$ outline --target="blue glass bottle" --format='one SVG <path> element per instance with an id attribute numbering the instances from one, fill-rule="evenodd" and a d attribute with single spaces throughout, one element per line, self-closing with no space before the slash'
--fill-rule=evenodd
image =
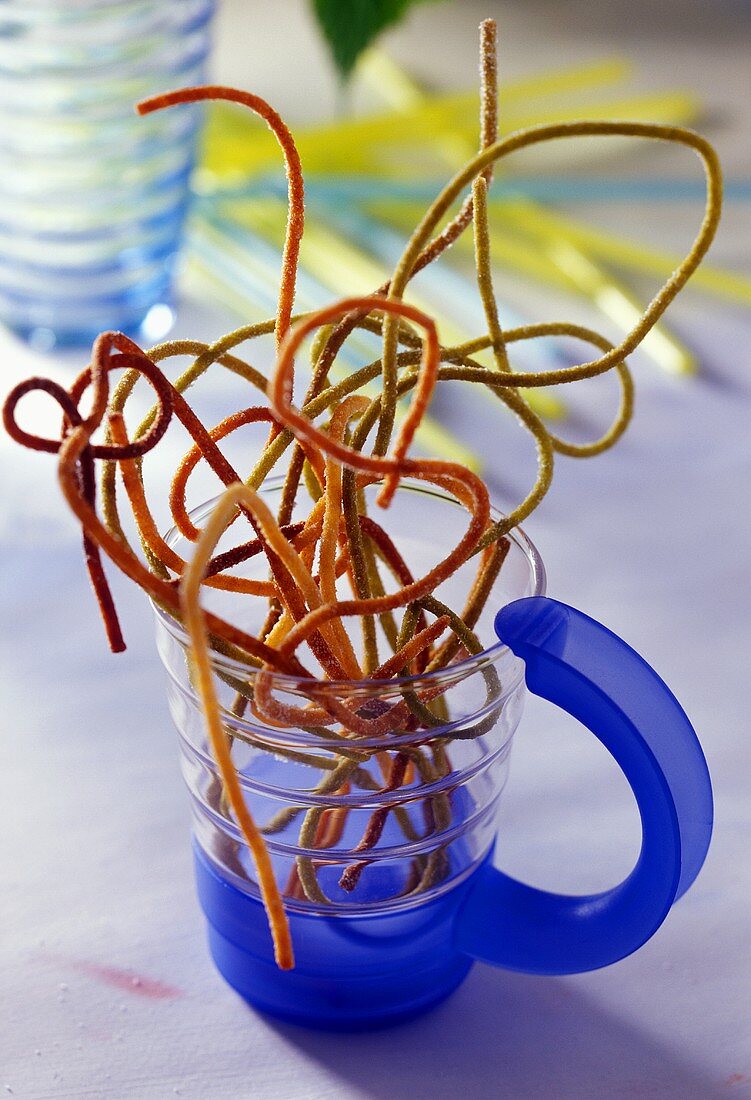
<path id="1" fill-rule="evenodd" d="M 155 93 L 204 81 L 214 0 L 31 0 L 4 0 L 0 5 L 0 321 L 40 348 L 88 344 L 102 329 L 115 328 L 151 340 L 170 327 L 174 268 L 187 208 L 189 177 L 195 153 L 199 108 L 189 106 L 139 119 L 134 110 L 136 101 Z"/>

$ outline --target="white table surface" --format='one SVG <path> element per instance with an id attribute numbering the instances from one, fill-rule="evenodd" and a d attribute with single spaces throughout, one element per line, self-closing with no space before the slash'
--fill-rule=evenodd
<path id="1" fill-rule="evenodd" d="M 751 531 L 747 493 L 751 472 L 751 318 L 738 309 L 690 291 L 672 313 L 673 328 L 702 355 L 702 375 L 690 381 L 671 381 L 638 356 L 637 422 L 616 450 L 587 464 L 560 459 L 552 493 L 528 526 L 548 565 L 551 594 L 581 607 L 623 635 L 659 669 L 681 699 L 701 736 L 716 788 L 716 832 L 704 872 L 651 942 L 640 953 L 605 971 L 559 980 L 512 975 L 478 965 L 462 988 L 435 1012 L 397 1030 L 354 1037 L 310 1033 L 258 1017 L 218 979 L 208 958 L 191 876 L 187 810 L 146 603 L 118 579 L 114 581 L 130 649 L 117 659 L 105 651 L 81 562 L 75 526 L 58 498 L 51 459 L 0 443 L 2 592 L 0 817 L 3 896 L 0 938 L 0 1095 L 41 1098 L 273 1098 L 284 1100 L 509 1098 L 648 1098 L 678 1100 L 751 1096 L 751 909 L 748 690 Z M 639 840 L 634 810 L 615 769 L 587 735 L 546 705 L 527 706 L 501 814 L 498 860 L 507 870 L 544 886 L 575 891 L 606 887 L 627 871 Z M 645 66 L 645 85 L 696 84 L 713 109 L 709 129 L 736 173 L 749 172 L 749 154 L 730 146 L 743 133 L 741 90 L 748 77 L 741 12 L 728 3 L 712 33 L 695 5 L 611 4 L 611 20 L 582 0 L 570 4 L 518 1 L 502 6 L 513 72 L 625 49 Z M 431 20 L 435 69 L 452 82 L 470 82 L 475 22 L 500 5 L 468 3 L 447 8 L 425 6 L 392 42 L 405 59 Z M 296 96 L 253 38 L 233 33 L 249 19 L 239 3 L 223 8 L 216 73 L 274 97 L 295 117 Z M 529 444 L 512 422 L 487 410 L 470 433 L 489 456 L 488 478 L 499 504 L 522 493 L 532 470 Z M 679 228 L 686 239 L 698 211 L 681 207 L 674 228 L 664 207 L 649 213 L 599 208 L 592 215 L 638 225 L 646 238 L 670 247 Z M 71 378 L 72 360 L 36 356 L 7 336 L 0 336 L 2 390 L 33 371 Z M 741 270 L 749 243 L 748 207 L 730 209 L 713 258 Z M 572 399 L 572 431 L 605 424 L 614 393 L 606 382 Z M 187 295 L 176 331 L 209 339 L 234 321 Z M 310 73 L 324 106 L 330 88 L 289 3 L 293 52 L 312 58 Z M 441 408 L 456 431 L 468 433 L 477 404 L 462 394 Z M 446 48 L 460 11 L 468 23 L 455 40 L 466 76 L 460 81 Z M 269 2 L 253 4 L 259 41 L 269 31 Z M 212 412 L 231 399 L 219 381 L 205 391 Z M 656 42 L 646 45 L 636 32 L 639 21 L 658 21 Z M 590 37 L 576 41 L 586 18 Z"/>

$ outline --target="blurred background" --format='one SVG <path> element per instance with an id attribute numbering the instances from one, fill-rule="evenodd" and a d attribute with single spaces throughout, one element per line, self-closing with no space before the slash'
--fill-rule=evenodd
<path id="1" fill-rule="evenodd" d="M 636 422 L 615 450 L 584 464 L 561 457 L 551 493 L 526 526 L 548 565 L 551 593 L 599 618 L 643 652 L 685 704 L 707 751 L 719 805 L 715 839 L 704 874 L 652 943 L 611 971 L 562 980 L 521 978 L 478 967 L 460 993 L 430 1017 L 386 1036 L 314 1037 L 260 1021 L 222 987 L 209 965 L 191 879 L 187 808 L 153 643 L 150 610 L 140 593 L 113 577 L 129 648 L 117 659 L 106 653 L 83 570 L 76 527 L 59 498 L 52 460 L 0 440 L 0 553 L 3 879 L 7 896 L 6 995 L 0 1004 L 0 1083 L 17 1096 L 131 1096 L 453 1098 L 469 1087 L 477 1097 L 714 1097 L 751 1094 L 748 809 L 748 586 L 751 363 L 751 120 L 750 10 L 742 1 L 463 0 L 415 3 L 363 53 L 344 87 L 311 4 L 305 0 L 191 0 L 61 4 L 5 0 L 0 6 L 0 335 L 2 392 L 32 373 L 71 383 L 98 328 L 126 327 L 147 345 L 168 335 L 212 341 L 234 326 L 271 315 L 276 297 L 285 195 L 282 162 L 265 127 L 237 108 L 184 109 L 136 119 L 133 99 L 204 78 L 254 91 L 278 108 L 299 141 L 308 194 L 298 309 L 372 289 L 388 276 L 421 212 L 477 144 L 477 25 L 491 15 L 499 25 L 500 129 L 577 116 L 635 118 L 695 127 L 716 144 L 726 173 L 727 199 L 719 232 L 705 265 L 632 360 L 637 387 Z M 697 158 L 669 145 L 576 141 L 520 155 L 497 171 L 491 211 L 495 284 L 502 324 L 564 319 L 589 324 L 617 342 L 687 250 L 703 215 L 703 183 Z M 621 777 L 590 738 L 538 700 L 531 703 L 520 732 L 502 811 L 497 859 L 510 872 L 550 888 L 584 892 L 609 886 L 634 863 L 640 828 Z M 520 500 L 534 476 L 534 449 L 514 421 L 465 387 L 437 394 L 421 450 L 455 454 L 481 469 L 500 508 Z M 408 297 L 437 315 L 446 341 L 484 331 L 470 253 L 461 245 L 416 279 Z M 537 407 L 556 431 L 574 440 L 592 439 L 608 426 L 618 398 L 612 378 L 549 392 Z M 194 396 L 199 415 L 213 424 L 242 402 L 243 390 L 222 371 L 207 376 Z M 553 341 L 519 350 L 517 364 L 544 367 L 576 362 L 582 348 Z M 58 415 L 40 396 L 23 405 L 23 424 L 56 436 Z M 166 523 L 165 470 L 145 463 L 154 512 Z M 249 470 L 260 442 L 252 436 L 231 457 Z M 265 371 L 273 361 L 273 342 L 253 346 L 254 364 Z M 216 491 L 209 476 L 195 478 L 195 502 Z M 166 441 L 164 454 L 177 462 L 186 441 Z M 362 362 L 363 348 L 353 344 L 342 365 Z"/>

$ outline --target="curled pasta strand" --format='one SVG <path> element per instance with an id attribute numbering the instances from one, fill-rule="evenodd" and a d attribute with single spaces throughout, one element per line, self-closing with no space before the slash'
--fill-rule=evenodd
<path id="1" fill-rule="evenodd" d="M 192 649 L 197 687 L 201 701 L 210 744 L 220 775 L 223 789 L 254 859 L 258 875 L 259 885 L 271 928 L 277 965 L 284 970 L 294 967 L 294 954 L 288 922 L 266 844 L 246 804 L 223 726 L 215 689 L 208 645 L 206 621 L 200 603 L 200 590 L 206 565 L 227 521 L 228 514 L 243 499 L 250 502 L 250 491 L 240 484 L 227 490 L 208 523 L 197 545 L 191 562 L 182 579 L 180 587 L 180 601 Z"/>
<path id="2" fill-rule="evenodd" d="M 85 534 L 128 576 L 159 604 L 165 607 L 180 620 L 181 612 L 178 595 L 169 583 L 151 573 L 124 542 L 110 533 L 99 519 L 93 506 L 82 492 L 77 475 L 78 463 L 98 425 L 97 418 L 101 410 L 101 399 L 97 404 L 93 414 L 74 427 L 61 443 L 58 455 L 58 479 L 64 497 L 81 524 Z M 207 614 L 206 622 L 211 633 L 242 652 L 249 658 L 294 675 L 308 675 L 297 658 L 290 660 L 261 642 L 255 637 L 212 614 Z M 108 363 L 104 362 L 98 366 L 99 385 L 106 387 Z"/>
<path id="3" fill-rule="evenodd" d="M 661 316 L 704 257 L 714 237 L 720 219 L 722 196 L 722 173 L 716 152 L 708 141 L 693 131 L 679 127 L 637 122 L 583 120 L 530 127 L 499 140 L 473 157 L 446 186 L 419 223 L 395 269 L 389 293 L 390 298 L 401 299 L 415 262 L 430 235 L 461 192 L 487 167 L 520 150 L 545 142 L 588 136 L 593 137 L 621 136 L 673 142 L 694 150 L 702 160 L 707 184 L 705 212 L 699 231 L 687 254 L 647 307 L 639 321 L 617 346 L 597 359 L 549 373 L 550 381 L 577 380 L 604 372 L 633 352 Z M 383 377 L 394 372 L 396 345 L 393 318 L 387 316 L 383 334 Z M 514 375 L 514 386 L 527 385 L 524 374 Z"/>
<path id="4" fill-rule="evenodd" d="M 293 305 L 300 246 L 304 228 L 304 182 L 299 155 L 291 132 L 279 114 L 262 97 L 219 84 L 175 90 L 146 99 L 137 104 L 137 112 L 142 115 L 180 104 L 187 104 L 207 100 L 225 100 L 247 107 L 264 120 L 280 145 L 284 157 L 288 188 L 288 213 L 282 257 L 282 265 L 279 294 L 274 330 L 278 347 L 289 326 Z"/>
<path id="5" fill-rule="evenodd" d="M 269 398 L 278 417 L 293 431 L 297 438 L 317 443 L 325 452 L 351 468 L 386 475 L 377 501 L 383 508 L 388 506 L 398 485 L 403 460 L 429 402 L 436 381 L 440 358 L 438 339 L 434 321 L 417 308 L 402 302 L 392 302 L 388 299 L 358 297 L 346 299 L 309 315 L 295 324 L 281 346 L 275 371 L 269 383 Z M 293 407 L 288 397 L 288 383 L 292 367 L 294 353 L 306 335 L 316 328 L 365 305 L 410 319 L 421 326 L 426 333 L 420 372 L 415 392 L 390 458 L 364 455 L 331 438 Z"/>

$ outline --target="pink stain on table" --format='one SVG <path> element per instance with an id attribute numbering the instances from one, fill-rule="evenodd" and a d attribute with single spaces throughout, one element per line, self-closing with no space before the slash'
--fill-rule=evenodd
<path id="1" fill-rule="evenodd" d="M 135 973 L 129 970 L 109 965 L 101 964 L 85 960 L 70 959 L 70 965 L 79 972 L 87 974 L 108 985 L 126 992 L 152 1000 L 173 1000 L 183 996 L 183 991 L 157 979 Z"/>
<path id="2" fill-rule="evenodd" d="M 47 959 L 61 964 L 80 973 L 91 977 L 106 985 L 139 997 L 151 1000 L 175 1000 L 185 995 L 181 989 L 160 980 L 141 974 L 129 969 L 64 955 L 52 955 L 45 953 Z"/>

